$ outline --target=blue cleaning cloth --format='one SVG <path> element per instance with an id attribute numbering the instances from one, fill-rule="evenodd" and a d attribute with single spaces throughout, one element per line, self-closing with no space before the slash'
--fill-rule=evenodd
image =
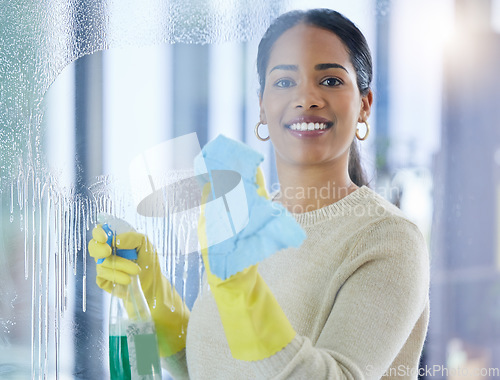
<path id="1" fill-rule="evenodd" d="M 263 158 L 260 154 L 244 144 L 221 135 L 206 145 L 195 159 L 195 174 L 203 174 L 205 167 L 209 173 L 215 170 L 227 170 L 239 173 L 243 185 L 241 193 L 233 197 L 233 202 L 220 202 L 208 201 L 205 206 L 206 228 L 209 264 L 211 272 L 223 280 L 252 265 L 256 264 L 281 249 L 300 246 L 306 237 L 305 232 L 285 208 L 258 195 L 257 190 L 256 177 L 257 169 Z M 232 234 L 228 234 L 227 220 L 231 223 Z M 238 193 L 238 188 L 234 188 L 233 194 Z"/>

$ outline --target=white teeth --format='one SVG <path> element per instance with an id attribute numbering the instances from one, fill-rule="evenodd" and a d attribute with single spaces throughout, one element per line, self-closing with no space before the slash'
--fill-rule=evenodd
<path id="1" fill-rule="evenodd" d="M 323 123 L 295 123 L 291 125 L 290 124 L 290 129 L 295 130 L 304 131 L 311 130 L 322 130 L 327 128 L 327 124 Z"/>

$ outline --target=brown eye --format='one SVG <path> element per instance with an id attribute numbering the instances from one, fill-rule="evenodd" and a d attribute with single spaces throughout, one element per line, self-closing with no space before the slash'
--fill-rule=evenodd
<path id="1" fill-rule="evenodd" d="M 321 82 L 321 84 L 329 87 L 333 87 L 341 85 L 342 83 L 338 78 L 330 77 L 331 78 L 327 78 Z"/>

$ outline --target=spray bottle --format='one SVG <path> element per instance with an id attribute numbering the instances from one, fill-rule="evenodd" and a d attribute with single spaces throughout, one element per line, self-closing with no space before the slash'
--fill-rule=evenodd
<path id="1" fill-rule="evenodd" d="M 111 294 L 109 321 L 109 346 L 110 376 L 111 380 L 157 380 L 161 380 L 161 370 L 155 326 L 140 284 L 139 275 L 131 276 L 131 283 L 126 287 L 115 285 Z M 117 249 L 113 244 L 113 237 L 126 232 L 135 231 L 133 227 L 123 220 L 114 217 L 106 214 L 99 214 L 98 219 L 108 236 L 107 243 L 113 248 L 113 253 L 130 260 L 137 261 L 137 250 Z"/>

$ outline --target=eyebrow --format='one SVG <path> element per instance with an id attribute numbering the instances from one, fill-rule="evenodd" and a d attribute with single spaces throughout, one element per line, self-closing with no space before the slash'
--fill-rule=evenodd
<path id="1" fill-rule="evenodd" d="M 281 64 L 272 68 L 269 72 L 270 73 L 275 70 L 296 71 L 298 71 L 298 67 L 297 65 Z"/>
<path id="2" fill-rule="evenodd" d="M 349 73 L 347 69 L 343 66 L 339 64 L 335 63 L 322 63 L 324 64 L 319 64 L 315 66 L 315 70 L 324 70 L 332 68 L 337 68 L 342 69 L 348 73 Z"/>
<path id="3" fill-rule="evenodd" d="M 322 70 L 326 70 L 332 68 L 338 68 L 342 69 L 348 73 L 349 73 L 347 69 L 343 66 L 339 64 L 335 63 L 321 63 L 323 64 L 318 64 L 315 66 L 315 70 L 321 71 Z M 281 64 L 272 68 L 269 72 L 270 73 L 275 70 L 297 71 L 298 71 L 298 65 Z"/>

